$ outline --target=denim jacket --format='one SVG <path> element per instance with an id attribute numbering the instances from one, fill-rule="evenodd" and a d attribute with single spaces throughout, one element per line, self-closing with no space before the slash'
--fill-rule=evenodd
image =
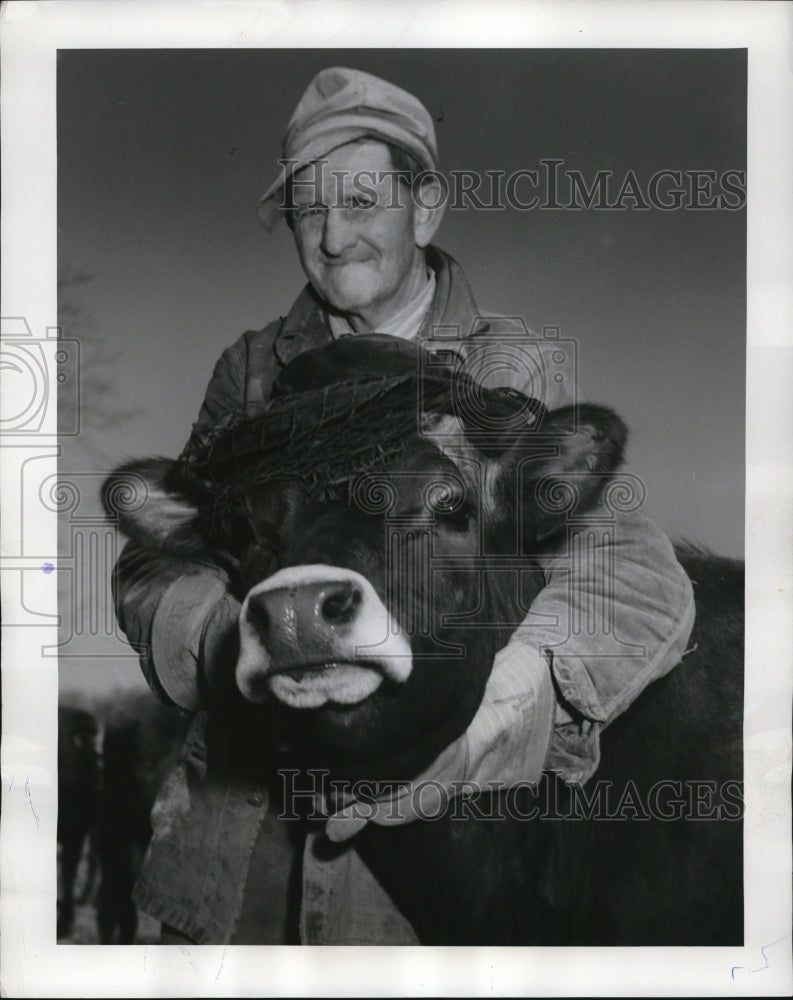
<path id="1" fill-rule="evenodd" d="M 694 622 L 692 587 L 664 534 L 640 511 L 640 499 L 626 479 L 623 492 L 572 526 L 540 555 L 546 585 L 533 602 L 528 617 L 497 656 L 483 703 L 468 730 L 439 766 L 443 777 L 480 782 L 536 780 L 543 768 L 559 770 L 567 781 L 587 781 L 598 765 L 600 732 L 649 684 L 679 663 Z M 198 671 L 208 615 L 235 624 L 238 608 L 221 569 L 207 563 L 183 564 L 146 553 L 130 544 L 123 552 L 115 574 L 116 607 L 121 626 L 141 654 L 141 664 L 150 686 L 160 697 L 195 715 L 178 764 L 163 786 L 152 814 L 153 837 L 134 893 L 140 908 L 201 944 L 234 942 L 254 849 L 266 852 L 267 782 L 228 762 L 233 758 L 233 728 L 211 718 Z M 420 336 L 433 348 L 451 345 L 468 361 L 485 366 L 510 343 L 515 364 L 502 366 L 499 382 L 540 398 L 550 410 L 573 401 L 574 368 L 565 365 L 565 347 L 553 337 L 535 337 L 518 319 L 480 315 L 461 269 L 449 255 L 430 247 L 427 261 L 435 273 L 436 295 Z M 325 827 L 311 829 L 302 848 L 300 939 L 305 944 L 416 944 L 413 928 L 395 907 L 355 851 L 355 823 L 339 815 L 334 840 L 341 842 L 329 853 Z M 305 288 L 286 318 L 244 335 L 221 354 L 192 434 L 200 434 L 237 414 L 252 415 L 265 403 L 279 370 L 299 353 L 332 339 L 327 317 L 309 286 Z"/>

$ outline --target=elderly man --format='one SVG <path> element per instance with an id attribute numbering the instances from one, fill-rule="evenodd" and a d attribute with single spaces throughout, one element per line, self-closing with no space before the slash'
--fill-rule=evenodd
<path id="1" fill-rule="evenodd" d="M 221 567 L 157 559 L 129 545 L 118 563 L 116 586 L 118 616 L 131 642 L 141 647 L 143 670 L 159 696 L 196 715 L 179 765 L 166 783 L 153 813 L 154 836 L 135 892 L 140 906 L 164 923 L 166 941 L 336 944 L 416 943 L 415 933 L 355 853 L 355 810 L 341 813 L 333 851 L 317 847 L 324 831 L 311 832 L 306 842 L 292 843 L 290 824 L 278 823 L 268 804 L 269 787 L 248 781 L 234 765 L 239 739 L 204 710 L 221 702 L 234 668 L 237 605 Z M 300 353 L 338 337 L 370 332 L 431 341 L 436 328 L 485 337 L 495 351 L 506 339 L 515 346 L 515 324 L 498 317 L 481 318 L 463 273 L 452 258 L 430 244 L 443 215 L 433 121 L 421 102 L 403 90 L 364 72 L 335 67 L 317 74 L 297 106 L 285 135 L 281 174 L 261 199 L 261 219 L 267 227 L 285 213 L 308 283 L 285 318 L 243 336 L 220 356 L 190 441 L 196 441 L 220 423 L 261 409 L 281 368 Z M 679 662 L 693 623 L 692 590 L 666 538 L 641 514 L 616 515 L 615 539 L 601 538 L 594 560 L 546 559 L 546 585 L 531 607 L 531 627 L 519 629 L 497 657 L 484 701 L 468 730 L 424 775 L 440 782 L 536 780 L 543 768 L 557 769 L 568 780 L 586 781 L 597 768 L 599 732 L 649 684 Z M 555 382 L 527 385 L 518 364 L 493 372 L 479 351 L 487 377 L 537 395 L 551 408 L 570 401 Z M 303 885 L 299 917 L 290 909 L 294 886 Z M 583 630 L 568 627 L 574 612 L 590 615 Z M 531 350 L 546 349 L 535 337 Z"/>

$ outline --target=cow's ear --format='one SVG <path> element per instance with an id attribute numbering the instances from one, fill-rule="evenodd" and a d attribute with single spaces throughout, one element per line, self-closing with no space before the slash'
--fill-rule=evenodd
<path id="1" fill-rule="evenodd" d="M 560 474 L 611 473 L 622 463 L 628 435 L 624 422 L 610 409 L 592 404 L 564 407 L 547 414 L 541 429 L 542 435 L 551 439 L 556 447 L 556 454 L 546 460 L 546 475 Z"/>
<path id="2" fill-rule="evenodd" d="M 524 537 L 542 538 L 562 529 L 569 517 L 582 515 L 598 503 L 613 474 L 623 460 L 628 434 L 624 422 L 612 411 L 603 407 L 587 404 L 565 408 L 546 414 L 535 448 L 521 451 L 518 461 Z"/>
<path id="3" fill-rule="evenodd" d="M 170 459 L 154 458 L 130 462 L 116 469 L 105 481 L 102 488 L 102 503 L 107 515 L 118 523 L 120 530 L 131 539 L 143 547 L 176 555 L 193 556 L 207 549 L 207 545 L 200 528 L 201 485 Z"/>

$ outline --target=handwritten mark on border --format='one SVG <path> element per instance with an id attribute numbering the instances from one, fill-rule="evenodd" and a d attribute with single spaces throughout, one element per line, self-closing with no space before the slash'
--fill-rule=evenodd
<path id="1" fill-rule="evenodd" d="M 764 964 L 757 968 L 750 968 L 746 966 L 733 966 L 731 970 L 731 977 L 734 982 L 737 971 L 745 971 L 753 973 L 764 971 L 771 967 L 766 953 L 768 948 L 769 949 L 785 940 L 792 935 L 787 934 L 774 941 L 761 947 L 760 951 L 763 958 Z"/>

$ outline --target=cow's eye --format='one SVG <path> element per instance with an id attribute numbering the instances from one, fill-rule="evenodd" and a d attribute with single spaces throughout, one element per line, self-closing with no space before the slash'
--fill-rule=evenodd
<path id="1" fill-rule="evenodd" d="M 471 520 L 471 507 L 467 500 L 464 484 L 454 479 L 448 479 L 431 484 L 426 490 L 424 496 L 424 502 L 427 510 L 434 515 L 436 524 L 441 524 L 454 531 L 466 531 Z"/>
<path id="2" fill-rule="evenodd" d="M 471 512 L 471 506 L 467 503 L 465 485 L 454 477 L 444 478 L 429 484 L 424 490 L 424 504 L 426 509 L 435 516 L 436 523 L 441 523 L 453 530 L 465 530 L 470 522 Z"/>
<path id="3" fill-rule="evenodd" d="M 434 511 L 437 524 L 441 524 L 445 527 L 450 530 L 463 532 L 468 530 L 472 519 L 473 513 L 469 505 L 464 502 L 459 506 L 452 509 L 445 510 L 441 508 Z"/>
<path id="4" fill-rule="evenodd" d="M 426 484 L 423 493 L 423 501 L 426 508 L 432 512 L 450 512 L 459 508 L 464 504 L 466 496 L 465 485 L 454 477 L 441 477 Z"/>

